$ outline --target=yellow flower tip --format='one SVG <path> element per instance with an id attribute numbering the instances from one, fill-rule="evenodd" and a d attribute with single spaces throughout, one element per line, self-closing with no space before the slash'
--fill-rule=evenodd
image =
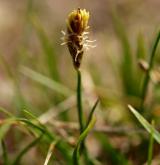
<path id="1" fill-rule="evenodd" d="M 78 8 L 77 10 L 73 10 L 69 15 L 67 21 L 67 27 L 68 33 L 75 33 L 79 35 L 80 35 L 87 29 L 88 25 L 89 16 L 89 12 L 88 12 L 84 9 L 82 9 Z"/>

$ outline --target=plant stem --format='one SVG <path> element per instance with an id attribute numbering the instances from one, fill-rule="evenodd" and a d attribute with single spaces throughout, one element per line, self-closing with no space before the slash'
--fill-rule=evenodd
<path id="1" fill-rule="evenodd" d="M 160 31 L 159 31 L 154 44 L 152 49 L 151 56 L 149 62 L 149 67 L 147 71 L 145 76 L 143 85 L 142 90 L 142 99 L 140 107 L 142 111 L 144 107 L 144 102 L 146 97 L 147 91 L 148 86 L 150 78 L 150 73 L 153 67 L 154 58 L 155 58 L 156 51 L 160 38 Z"/>
<path id="2" fill-rule="evenodd" d="M 87 125 L 86 124 L 84 118 L 82 103 L 82 97 L 81 80 L 81 73 L 78 69 L 77 72 L 77 106 L 79 122 L 80 132 L 80 138 L 79 138 L 81 142 L 77 145 L 78 147 L 77 149 L 77 146 L 73 154 L 73 162 L 75 165 L 79 165 L 79 157 L 81 153 L 83 153 L 85 160 L 88 165 L 93 165 L 93 163 L 91 159 L 89 157 L 85 144 L 85 138 L 87 135 L 87 133 L 85 133 L 90 125 L 91 121 L 92 121 L 92 117 L 93 113 L 94 110 L 91 111 L 90 117 L 89 117 Z M 85 134 L 84 138 L 82 138 L 84 134 Z M 98 101 L 96 104 L 97 105 Z M 92 108 L 94 109 L 96 108 Z"/>
<path id="3" fill-rule="evenodd" d="M 149 146 L 148 155 L 148 159 L 147 163 L 149 163 L 146 165 L 151 165 L 152 163 L 153 150 L 154 140 L 153 133 L 154 135 L 154 131 L 152 128 L 150 135 Z M 154 121 L 152 121 L 152 125 L 154 129 Z"/>
<path id="4" fill-rule="evenodd" d="M 84 124 L 84 118 L 82 105 L 82 101 L 81 88 L 81 73 L 78 69 L 77 71 L 77 106 L 78 114 L 80 129 L 80 133 L 82 133 L 85 125 Z"/>
<path id="5" fill-rule="evenodd" d="M 76 165 L 80 165 L 80 160 L 79 162 L 80 156 L 81 145 L 83 144 L 84 140 L 90 131 L 94 126 L 96 121 L 96 118 L 94 117 L 92 117 L 91 120 L 87 126 L 83 131 L 80 136 L 78 140 L 77 145 L 73 153 L 73 164 Z M 87 159 L 89 160 L 88 157 Z"/>
<path id="6" fill-rule="evenodd" d="M 81 74 L 80 70 L 77 70 L 77 108 L 78 112 L 79 124 L 80 134 L 82 133 L 85 127 L 84 118 L 82 103 L 82 90 L 81 85 L 82 87 L 81 82 Z M 82 153 L 82 149 L 83 151 L 86 150 L 85 145 L 84 139 L 83 142 L 81 144 L 80 149 L 80 153 Z M 85 154 L 84 154 L 85 156 L 87 155 Z"/>

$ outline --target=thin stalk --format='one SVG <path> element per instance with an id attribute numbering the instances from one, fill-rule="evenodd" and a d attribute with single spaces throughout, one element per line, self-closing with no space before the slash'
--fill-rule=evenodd
<path id="1" fill-rule="evenodd" d="M 77 103 L 78 117 L 79 121 L 80 133 L 80 137 L 85 128 L 84 116 L 83 112 L 82 101 L 82 90 L 81 85 L 82 87 L 81 83 L 82 79 L 81 81 L 81 73 L 78 69 L 77 72 Z M 80 152 L 81 154 L 83 150 L 84 152 L 83 151 L 86 160 L 90 160 L 89 159 L 86 148 L 85 144 L 85 140 L 83 139 L 80 146 Z"/>
<path id="2" fill-rule="evenodd" d="M 81 73 L 78 69 L 77 72 L 77 103 L 78 117 L 79 119 L 80 133 L 84 132 L 83 131 L 85 126 L 84 121 L 84 117 L 82 105 L 82 99 L 81 84 Z"/>
<path id="3" fill-rule="evenodd" d="M 159 31 L 154 44 L 151 52 L 151 56 L 149 62 L 149 67 L 146 73 L 146 74 L 143 85 L 142 90 L 142 99 L 140 107 L 141 107 L 141 110 L 143 110 L 144 106 L 144 102 L 146 97 L 148 86 L 150 78 L 150 73 L 153 67 L 154 57 L 155 59 L 156 49 L 157 49 L 160 38 L 160 31 Z"/>
<path id="4" fill-rule="evenodd" d="M 87 125 L 86 124 L 84 118 L 82 103 L 82 96 L 81 81 L 81 73 L 78 69 L 77 72 L 77 104 L 78 116 L 79 120 L 80 132 L 80 138 L 85 131 L 90 123 L 90 120 L 92 120 L 92 116 L 93 114 L 91 111 L 90 117 L 89 117 Z M 89 165 L 93 164 L 91 159 L 89 157 L 86 146 L 85 145 L 85 137 L 82 141 L 81 139 L 81 144 L 79 144 L 79 156 L 82 152 L 83 153 L 85 160 L 88 163 L 86 164 L 91 164 Z M 75 161 L 75 157 L 73 152 L 73 158 L 74 164 L 79 165 L 79 163 L 77 162 L 79 162 L 78 158 L 76 159 L 77 161 Z M 96 108 L 92 108 L 94 109 Z M 91 110 L 93 111 L 95 110 Z"/>
<path id="5" fill-rule="evenodd" d="M 153 149 L 154 139 L 153 135 L 154 131 L 152 128 L 150 135 L 149 147 L 148 152 L 148 158 L 147 165 L 151 165 L 152 163 Z M 154 121 L 152 121 L 152 125 L 154 129 Z"/>

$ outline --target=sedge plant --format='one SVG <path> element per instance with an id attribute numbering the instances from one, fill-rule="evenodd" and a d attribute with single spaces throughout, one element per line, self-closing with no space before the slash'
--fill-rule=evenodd
<path id="1" fill-rule="evenodd" d="M 96 46 L 90 44 L 90 43 L 95 41 L 89 41 L 88 36 L 89 32 L 87 31 L 89 28 L 88 24 L 89 18 L 90 17 L 89 12 L 85 10 L 87 9 L 82 9 L 78 8 L 77 10 L 73 10 L 68 16 L 68 18 L 66 22 L 67 26 L 67 28 L 66 32 L 62 31 L 64 37 L 62 38 L 64 42 L 63 41 L 62 45 L 66 44 L 68 47 L 68 49 L 72 58 L 73 65 L 76 71 L 77 75 L 77 111 L 79 122 L 79 126 L 80 136 L 75 149 L 73 153 L 73 164 L 77 165 L 80 164 L 80 155 L 83 153 L 87 164 L 93 164 L 93 163 L 88 156 L 87 150 L 84 141 L 89 132 L 93 127 L 96 121 L 94 116 L 93 115 L 94 110 L 97 105 L 98 101 L 96 102 L 91 111 L 89 116 L 88 121 L 85 121 L 83 109 L 82 104 L 82 99 L 81 78 L 81 73 L 80 69 L 82 58 L 85 50 Z"/>

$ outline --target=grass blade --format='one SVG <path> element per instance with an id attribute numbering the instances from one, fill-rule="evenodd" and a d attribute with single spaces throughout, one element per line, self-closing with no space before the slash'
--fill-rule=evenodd
<path id="1" fill-rule="evenodd" d="M 72 92 L 73 93 L 71 90 L 59 83 L 37 72 L 32 70 L 32 69 L 25 67 L 21 67 L 20 71 L 26 76 L 30 78 L 35 81 L 36 81 L 45 86 L 65 96 L 69 96 Z"/>
<path id="2" fill-rule="evenodd" d="M 37 117 L 32 113 L 29 111 L 25 109 L 23 111 L 25 115 L 31 117 L 29 118 L 34 119 L 38 121 Z"/>
<path id="3" fill-rule="evenodd" d="M 40 125 L 35 124 L 29 120 L 22 118 L 17 118 L 16 120 L 24 123 L 27 124 L 27 125 L 32 127 L 33 128 L 34 128 L 39 131 L 43 134 L 45 134 L 48 138 L 49 139 L 52 141 L 54 140 L 54 136 L 47 130 L 43 127 L 39 126 Z"/>
<path id="4" fill-rule="evenodd" d="M 50 159 L 53 152 L 55 146 L 57 142 L 58 141 L 53 141 L 55 142 L 52 142 L 49 148 L 46 159 L 45 158 L 45 162 L 44 165 L 48 165 Z"/>
<path id="5" fill-rule="evenodd" d="M 73 153 L 73 164 L 76 165 L 80 165 L 79 158 L 80 160 L 80 152 L 81 144 L 83 144 L 84 139 L 85 139 L 89 132 L 94 126 L 96 121 L 96 118 L 94 117 L 93 116 L 89 124 L 88 125 L 81 134 L 79 138 L 75 149 Z"/>
<path id="6" fill-rule="evenodd" d="M 152 133 L 153 130 L 153 136 L 156 141 L 160 144 L 160 134 L 147 120 L 130 105 L 128 107 L 130 110 L 134 115 L 137 119 L 142 125 L 149 133 Z"/>
<path id="7" fill-rule="evenodd" d="M 58 140 L 58 137 L 54 135 L 54 134 L 47 130 L 49 129 L 45 128 L 45 125 L 41 126 L 38 125 L 33 123 L 29 120 L 22 118 L 17 118 L 16 120 L 24 123 L 29 126 L 30 126 L 36 130 L 40 132 L 40 134 L 44 134 L 44 136 L 46 136 L 49 142 L 54 142 L 52 141 Z M 67 143 L 64 142 L 66 141 L 62 141 L 58 143 L 57 144 L 57 148 L 62 154 L 65 160 L 69 163 L 71 162 L 71 150 L 70 145 L 69 147 Z"/>
<path id="8" fill-rule="evenodd" d="M 94 108 L 92 108 L 88 118 L 87 125 L 88 125 L 92 118 L 95 110 L 99 102 L 99 100 L 98 98 L 93 107 Z"/>
<path id="9" fill-rule="evenodd" d="M 157 51 L 158 44 L 160 40 L 160 30 L 157 35 L 154 43 L 153 46 L 151 53 L 150 59 L 149 62 L 149 67 L 146 73 L 146 74 L 142 88 L 142 94 L 141 99 L 142 97 L 141 106 L 141 110 L 143 110 L 144 106 L 143 108 L 145 99 L 147 92 L 147 90 L 150 78 L 150 73 L 153 67 L 154 60 L 156 53 L 156 49 Z"/>
<path id="10" fill-rule="evenodd" d="M 4 113 L 10 117 L 13 117 L 13 114 L 8 111 L 2 107 L 0 107 L 0 111 Z"/>
<path id="11" fill-rule="evenodd" d="M 41 139 L 42 139 L 43 135 L 42 133 L 38 138 L 35 139 L 22 150 L 18 155 L 14 161 L 12 165 L 19 165 L 22 158 L 27 152 L 37 144 L 38 144 Z"/>
<path id="12" fill-rule="evenodd" d="M 29 125 L 31 129 L 31 130 L 34 134 L 35 135 L 40 136 L 42 133 L 45 138 L 46 136 L 45 140 L 50 143 L 54 141 L 58 141 L 59 138 L 49 131 L 45 126 L 45 125 L 39 124 L 41 123 L 36 123 L 36 124 L 29 120 L 24 118 L 11 118 L 6 120 L 0 125 L 0 139 L 3 139 L 4 136 L 10 126 L 11 125 L 15 123 L 19 125 L 22 124 L 26 126 L 28 128 Z M 67 161 L 70 165 L 72 161 L 71 152 L 71 147 L 63 140 L 61 140 L 61 141 L 57 143 L 57 149 L 62 153 L 63 157 L 65 159 L 66 163 Z"/>
<path id="13" fill-rule="evenodd" d="M 81 147 L 82 146 L 81 150 L 82 148 L 81 152 L 85 152 L 84 153 L 86 164 L 93 165 L 94 165 L 94 160 L 91 159 L 88 153 L 87 149 L 85 145 L 85 138 L 82 142 L 82 143 Z M 93 117 L 94 112 L 99 102 L 99 100 L 98 98 L 91 110 L 89 114 L 89 115 L 86 126 L 87 127 L 91 121 Z"/>

